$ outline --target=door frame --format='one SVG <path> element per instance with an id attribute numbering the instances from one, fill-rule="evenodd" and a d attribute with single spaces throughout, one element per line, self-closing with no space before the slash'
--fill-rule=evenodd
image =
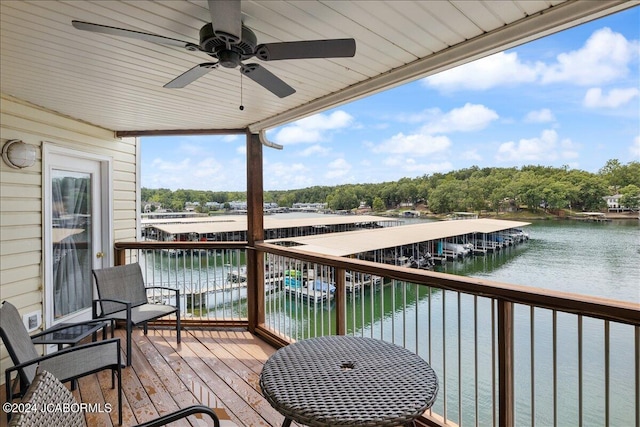
<path id="1" fill-rule="evenodd" d="M 100 207 L 100 224 L 93 225 L 100 227 L 100 236 L 104 254 L 102 260 L 103 266 L 111 266 L 113 261 L 113 219 L 112 215 L 113 197 L 113 186 L 112 182 L 113 170 L 113 157 L 78 150 L 58 145 L 54 143 L 43 141 L 42 149 L 43 167 L 43 180 L 42 184 L 43 194 L 43 222 L 42 226 L 43 232 L 42 248 L 43 258 L 43 319 L 45 328 L 50 327 L 59 322 L 54 321 L 54 314 L 52 308 L 53 295 L 52 276 L 53 262 L 51 246 L 52 238 L 52 227 L 51 178 L 51 168 L 59 164 L 52 162 L 51 156 L 56 155 L 81 160 L 85 160 L 99 163 L 100 183 L 99 191 Z M 91 318 L 91 308 L 87 308 L 63 319 L 64 322 L 87 320 Z M 94 296 L 96 291 L 93 285 Z"/>

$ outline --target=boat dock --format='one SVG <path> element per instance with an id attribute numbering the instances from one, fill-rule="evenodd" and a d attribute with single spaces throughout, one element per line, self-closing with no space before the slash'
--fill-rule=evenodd
<path id="1" fill-rule="evenodd" d="M 612 220 L 609 218 L 607 218 L 605 214 L 600 212 L 581 212 L 579 213 L 575 213 L 573 219 L 581 221 L 594 222 L 609 222 Z"/>
<path id="2" fill-rule="evenodd" d="M 306 251 L 317 254 L 350 257 L 384 263 L 422 268 L 428 268 L 428 261 L 443 262 L 450 260 L 460 259 L 472 254 L 481 255 L 528 240 L 528 234 L 522 229 L 531 223 L 526 222 L 488 219 L 471 219 L 462 221 L 442 221 L 413 224 L 396 227 L 388 227 L 331 234 L 303 236 L 271 240 L 268 242 L 288 246 L 295 245 L 297 250 Z"/>
<path id="3" fill-rule="evenodd" d="M 265 241 L 286 246 L 296 245 L 299 250 L 328 255 L 351 257 L 389 264 L 431 269 L 434 264 L 463 258 L 469 255 L 483 255 L 529 239 L 522 228 L 531 224 L 527 222 L 492 219 L 466 219 L 462 221 L 437 221 L 403 225 L 403 220 L 369 215 L 329 215 L 291 218 L 264 217 Z M 143 224 L 146 240 L 171 241 L 246 241 L 247 221 L 246 216 L 226 215 L 194 218 L 172 218 L 145 220 Z"/>
<path id="4" fill-rule="evenodd" d="M 143 236 L 146 240 L 167 241 L 247 241 L 247 216 L 233 215 L 190 218 L 171 218 L 142 220 Z M 264 217 L 265 240 L 283 238 L 292 238 L 304 236 L 347 232 L 357 230 L 369 230 L 402 225 L 402 220 L 395 218 L 389 218 L 370 215 L 329 215 L 292 218 L 281 218 L 269 216 Z"/>

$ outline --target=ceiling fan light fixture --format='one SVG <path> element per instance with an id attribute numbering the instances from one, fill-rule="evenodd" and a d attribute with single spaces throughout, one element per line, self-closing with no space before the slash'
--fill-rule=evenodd
<path id="1" fill-rule="evenodd" d="M 240 63 L 241 59 L 240 54 L 232 50 L 223 50 L 218 53 L 219 65 L 226 68 L 236 68 Z"/>

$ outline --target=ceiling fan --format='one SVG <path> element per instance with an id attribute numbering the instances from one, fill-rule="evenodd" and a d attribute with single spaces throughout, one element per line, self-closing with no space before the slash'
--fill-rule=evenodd
<path id="1" fill-rule="evenodd" d="M 211 22 L 204 25 L 200 30 L 200 43 L 196 44 L 168 37 L 126 29 L 73 20 L 72 24 L 76 29 L 143 40 L 160 44 L 185 48 L 189 51 L 201 51 L 213 57 L 217 61 L 198 64 L 163 86 L 167 88 L 182 88 L 220 66 L 227 68 L 240 68 L 241 73 L 281 98 L 296 93 L 294 89 L 278 77 L 257 63 L 246 64 L 242 62 L 254 56 L 264 61 L 296 59 L 354 57 L 356 48 L 355 40 L 351 38 L 282 42 L 258 44 L 256 34 L 242 24 L 241 0 L 208 0 Z"/>

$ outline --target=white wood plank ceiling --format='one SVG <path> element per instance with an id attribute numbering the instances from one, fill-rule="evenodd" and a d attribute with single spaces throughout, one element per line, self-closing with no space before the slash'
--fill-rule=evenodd
<path id="1" fill-rule="evenodd" d="M 242 23 L 254 31 L 259 43 L 352 37 L 356 40 L 356 56 L 351 58 L 288 60 L 263 62 L 254 58 L 248 62 L 258 62 L 297 90 L 296 94 L 281 99 L 246 77 L 242 78 L 239 69 L 218 68 L 182 89 L 165 89 L 163 85 L 195 65 L 213 60 L 203 53 L 138 40 L 76 30 L 70 23 L 74 19 L 166 36 L 198 44 L 198 30 L 211 19 L 206 0 L 154 1 L 141 0 L 119 1 L 15 1 L 1 0 L 0 5 L 0 74 L 3 93 L 89 123 L 116 131 L 138 131 L 249 128 L 254 131 L 284 123 L 451 67 L 613 12 L 638 5 L 638 1 L 537 0 L 367 1 L 242 1 Z"/>

